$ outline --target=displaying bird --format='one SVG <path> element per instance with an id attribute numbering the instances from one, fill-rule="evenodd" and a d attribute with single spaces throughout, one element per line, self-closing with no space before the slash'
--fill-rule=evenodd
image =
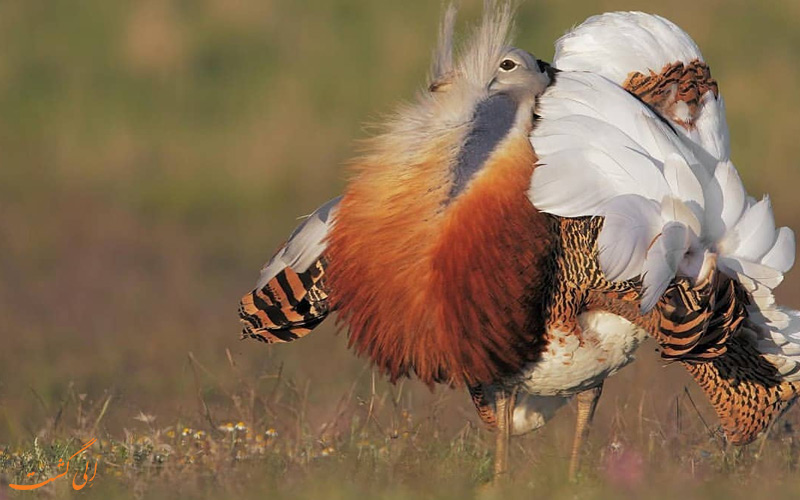
<path id="1" fill-rule="evenodd" d="M 603 168 L 613 162 L 631 167 L 624 174 L 648 182 L 663 180 L 662 189 L 645 192 L 687 203 L 683 180 L 708 181 L 688 166 L 701 140 L 664 121 L 694 119 L 682 109 L 684 91 L 659 100 L 632 97 L 633 86 L 585 66 L 557 73 L 522 50 L 509 48 L 510 9 L 504 4 L 487 8 L 482 24 L 455 61 L 452 37 L 455 10 L 447 10 L 428 90 L 412 105 L 403 108 L 369 144 L 367 153 L 355 162 L 354 177 L 343 196 L 314 211 L 263 269 L 257 288 L 242 299 L 240 310 L 245 335 L 269 342 L 286 342 L 307 334 L 334 309 L 349 328 L 350 345 L 393 379 L 414 374 L 427 384 L 468 385 L 482 420 L 499 428 L 495 471 L 505 472 L 508 432 L 522 432 L 541 426 L 572 395 L 578 394 L 578 424 L 570 469 L 574 476 L 580 449 L 604 379 L 631 361 L 637 347 L 650 333 L 686 364 L 713 399 L 727 389 L 738 398 L 763 381 L 725 384 L 724 367 L 737 355 L 758 366 L 762 358 L 742 347 L 738 327 L 745 317 L 746 300 L 739 284 L 750 275 L 717 272 L 717 264 L 736 254 L 693 239 L 674 266 L 670 247 L 652 250 L 640 244 L 646 237 L 621 238 L 618 246 L 608 244 L 627 213 L 625 194 L 606 187 L 620 173 Z M 678 223 L 697 229 L 676 216 L 682 206 L 676 202 L 652 216 L 658 235 L 671 234 Z M 587 208 L 584 214 L 559 213 L 566 197 Z M 577 191 L 575 168 L 599 173 Z M 565 69 L 569 58 L 557 50 L 554 66 Z M 649 67 L 634 57 L 620 67 Z M 581 26 L 558 43 L 580 39 Z M 781 405 L 797 394 L 792 385 L 781 398 Z M 663 172 L 666 164 L 678 175 L 674 180 Z M 634 24 L 647 26 L 650 18 L 633 19 Z M 689 38 L 679 29 L 670 36 Z M 773 239 L 771 248 L 784 248 Z"/>
<path id="2" fill-rule="evenodd" d="M 508 6 L 487 10 L 484 22 L 457 64 L 453 60 L 452 32 L 454 9 L 447 14 L 428 92 L 421 96 L 415 108 L 401 113 L 386 132 L 372 141 L 374 154 L 358 162 L 361 172 L 345 194 L 314 213 L 264 269 L 256 289 L 242 300 L 240 313 L 245 323 L 245 334 L 269 341 L 287 341 L 303 335 L 334 307 L 349 326 L 350 342 L 359 353 L 366 354 L 394 380 L 413 372 L 426 383 L 470 384 L 483 419 L 494 424 L 494 413 L 481 397 L 480 384 L 512 375 L 528 362 L 537 359 L 547 342 L 544 333 L 551 284 L 557 282 L 560 228 L 556 219 L 537 213 L 525 194 L 536 162 L 528 138 L 532 125 L 535 96 L 544 90 L 550 79 L 545 66 L 520 49 L 510 49 L 507 36 L 511 18 Z M 569 317 L 579 305 L 563 301 L 555 305 L 564 309 L 569 328 L 577 328 L 577 319 Z M 507 418 L 499 418 L 501 430 L 507 428 Z M 498 470 L 505 469 L 505 459 L 498 460 Z M 500 457 L 504 457 L 504 440 L 500 440 Z M 501 407 L 507 401 L 492 395 Z"/>

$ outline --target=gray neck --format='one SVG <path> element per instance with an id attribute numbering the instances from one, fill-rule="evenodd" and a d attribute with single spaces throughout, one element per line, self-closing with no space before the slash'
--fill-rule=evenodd
<path id="1" fill-rule="evenodd" d="M 449 195 L 449 202 L 456 198 L 466 187 L 475 174 L 482 169 L 490 155 L 501 141 L 506 137 L 515 124 L 517 112 L 519 106 L 515 99 L 503 93 L 491 96 L 477 105 L 471 129 L 459 154 L 454 169 L 454 180 Z"/>

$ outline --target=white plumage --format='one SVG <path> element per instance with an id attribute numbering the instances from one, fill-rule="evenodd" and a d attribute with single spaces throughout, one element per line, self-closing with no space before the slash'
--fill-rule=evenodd
<path id="1" fill-rule="evenodd" d="M 681 275 L 700 280 L 715 263 L 722 272 L 738 280 L 753 297 L 749 312 L 759 348 L 789 380 L 800 380 L 800 313 L 776 306 L 772 292 L 795 261 L 795 238 L 790 228 L 776 228 L 769 198 L 757 201 L 747 195 L 734 165 L 730 161 L 730 145 L 723 100 L 710 91 L 702 96 L 695 116 L 687 117 L 691 127 L 668 116 L 659 117 L 621 87 L 633 72 L 656 75 L 666 66 L 678 62 L 702 61 L 702 56 L 690 36 L 664 18 L 640 13 L 611 13 L 591 18 L 558 41 L 554 66 L 562 70 L 555 84 L 541 98 L 539 112 L 543 119 L 530 138 L 541 162 L 533 177 L 529 195 L 539 209 L 562 217 L 605 216 L 605 223 L 599 238 L 600 264 L 610 280 L 621 280 L 643 275 L 644 294 L 642 304 L 644 311 L 653 306 L 673 277 Z"/>
<path id="2" fill-rule="evenodd" d="M 580 72 L 563 72 L 558 75 L 556 84 L 541 97 L 538 111 L 543 119 L 530 138 L 541 162 L 532 179 L 529 196 L 540 210 L 564 217 L 599 215 L 606 217 L 607 223 L 600 235 L 600 263 L 610 280 L 625 280 L 644 274 L 644 295 L 642 305 L 645 311 L 652 308 L 677 272 L 699 280 L 709 257 L 701 241 L 704 236 L 705 186 L 709 186 L 713 179 L 679 136 L 647 107 L 615 83 L 597 74 Z"/>
<path id="3" fill-rule="evenodd" d="M 632 71 L 646 72 L 652 70 L 658 73 L 665 65 L 680 62 L 688 63 L 696 59 L 703 60 L 699 48 L 687 34 L 672 22 L 660 16 L 637 12 L 612 12 L 590 17 L 580 25 L 557 41 L 553 63 L 559 69 L 565 71 L 587 71 L 605 76 L 613 81 L 623 82 Z"/>
<path id="4" fill-rule="evenodd" d="M 557 41 L 553 63 L 555 67 L 565 71 L 586 71 L 601 75 L 616 83 L 622 85 L 633 72 L 658 75 L 665 66 L 677 63 L 689 64 L 694 61 L 704 61 L 701 52 L 689 35 L 672 22 L 660 16 L 638 12 L 612 12 L 591 17 Z M 729 138 L 723 99 L 707 94 L 703 98 L 698 114 L 692 119 L 694 127 L 690 130 L 682 128 L 668 116 L 663 117 L 671 121 L 681 133 L 700 146 L 717 160 L 727 160 L 729 152 Z"/>
<path id="5" fill-rule="evenodd" d="M 634 360 L 634 355 L 639 346 L 647 337 L 647 332 L 618 315 L 602 311 L 589 311 L 579 315 L 578 319 L 583 333 L 581 340 L 567 332 L 550 331 L 555 339 L 537 362 L 529 364 L 519 377 L 520 390 L 513 414 L 513 434 L 523 434 L 543 426 L 549 418 L 575 394 L 602 384 L 605 379 L 613 375 Z"/>

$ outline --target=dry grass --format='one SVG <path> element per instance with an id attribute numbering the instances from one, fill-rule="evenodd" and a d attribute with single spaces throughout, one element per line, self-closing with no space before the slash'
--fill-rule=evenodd
<path id="1" fill-rule="evenodd" d="M 411 0 L 405 2 L 257 0 L 179 2 L 166 0 L 136 2 L 0 1 L 0 444 L 0 477 L 15 482 L 29 472 L 46 478 L 59 457 L 72 455 L 88 438 L 99 438 L 90 455 L 103 457 L 89 495 L 107 498 L 287 497 L 467 498 L 494 494 L 478 488 L 489 471 L 492 436 L 479 427 L 466 395 L 442 388 L 432 393 L 412 380 L 397 388 L 376 379 L 329 324 L 295 345 L 270 347 L 237 340 L 236 301 L 253 283 L 258 269 L 304 213 L 338 193 L 345 179 L 343 167 L 363 127 L 423 83 L 440 10 L 438 2 Z M 759 448 L 725 449 L 714 433 L 715 419 L 703 397 L 678 366 L 666 367 L 650 352 L 610 381 L 599 408 L 583 483 L 573 488 L 564 481 L 574 413 L 569 409 L 540 432 L 515 440 L 513 461 L 518 465 L 508 497 L 615 498 L 796 497 L 798 410 Z M 798 93 L 800 43 L 797 2 L 577 1 L 542 0 L 521 5 L 518 44 L 548 59 L 553 40 L 572 24 L 603 10 L 634 8 L 662 13 L 690 31 L 703 49 L 726 98 L 735 159 L 752 194 L 772 193 L 778 222 L 800 228 Z M 791 272 L 777 293 L 782 302 L 800 309 L 800 281 Z M 465 1 L 465 17 L 476 17 L 481 2 Z M 66 482 L 52 484 L 55 495 L 75 494 Z M 247 430 L 224 432 L 219 426 L 242 421 Z M 0 484 L 0 499 L 11 492 Z"/>
<path id="2" fill-rule="evenodd" d="M 230 382 L 223 382 L 189 354 L 189 365 L 196 382 L 196 410 L 165 423 L 160 416 L 141 412 L 130 416 L 129 426 L 117 435 L 104 430 L 103 419 L 116 405 L 112 396 L 93 402 L 70 386 L 53 415 L 30 443 L 0 448 L 0 484 L 33 484 L 57 475 L 59 460 L 66 460 L 94 436 L 101 439 L 70 463 L 73 471 L 98 463 L 98 473 L 86 493 L 101 498 L 203 498 L 214 496 L 245 498 L 350 498 L 355 495 L 373 498 L 527 498 L 532 495 L 550 498 L 662 498 L 751 497 L 753 490 L 779 498 L 792 498 L 800 489 L 797 477 L 800 448 L 796 417 L 784 421 L 763 440 L 745 448 L 729 448 L 708 414 L 697 408 L 697 394 L 677 393 L 663 406 L 650 393 L 641 394 L 636 405 L 610 403 L 620 395 L 606 396 L 579 485 L 568 484 L 565 474 L 573 411 L 568 410 L 544 432 L 514 439 L 512 451 L 513 474 L 506 483 L 489 487 L 493 435 L 479 428 L 460 405 L 454 405 L 448 393 L 421 398 L 406 389 L 408 382 L 395 387 L 379 383 L 371 372 L 365 370 L 323 415 L 315 414 L 314 395 L 324 387 L 290 380 L 283 371 L 243 375 L 228 352 Z M 74 494 L 70 479 L 62 479 L 41 489 L 57 496 Z M 463 414 L 453 417 L 454 406 Z"/>

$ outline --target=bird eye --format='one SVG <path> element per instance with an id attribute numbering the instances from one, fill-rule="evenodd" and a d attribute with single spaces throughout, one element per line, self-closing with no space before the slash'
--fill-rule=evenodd
<path id="1" fill-rule="evenodd" d="M 500 69 L 507 72 L 512 70 L 516 68 L 518 65 L 516 62 L 510 59 L 506 59 L 502 61 L 500 65 Z"/>

